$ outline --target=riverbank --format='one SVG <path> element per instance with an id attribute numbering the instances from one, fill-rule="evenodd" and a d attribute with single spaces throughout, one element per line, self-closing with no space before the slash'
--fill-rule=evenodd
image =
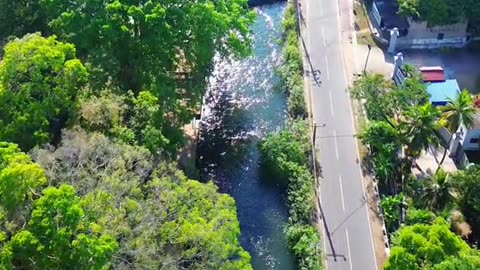
<path id="1" fill-rule="evenodd" d="M 316 211 L 315 202 L 315 179 L 311 172 L 309 165 L 311 161 L 311 132 L 308 122 L 303 119 L 307 116 L 304 94 L 303 64 L 302 55 L 300 48 L 296 5 L 290 2 L 282 24 L 283 35 L 282 44 L 282 64 L 279 71 L 287 97 L 289 119 L 284 130 L 269 135 L 260 145 L 262 156 L 262 162 L 267 169 L 279 179 L 281 183 L 287 186 L 287 194 L 290 217 L 285 232 L 289 246 L 296 257 L 298 268 L 308 270 L 323 269 L 323 262 L 320 245 L 321 237 L 316 227 L 315 215 Z"/>

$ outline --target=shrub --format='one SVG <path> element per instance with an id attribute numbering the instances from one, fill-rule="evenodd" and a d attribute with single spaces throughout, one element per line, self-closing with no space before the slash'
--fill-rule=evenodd
<path id="1" fill-rule="evenodd" d="M 298 263 L 298 269 L 303 270 L 311 270 L 322 269 L 321 255 L 321 251 L 319 243 L 320 241 L 320 236 L 317 230 L 314 226 L 308 225 L 289 225 L 286 229 L 287 240 L 293 251 L 295 256 L 299 258 Z"/>

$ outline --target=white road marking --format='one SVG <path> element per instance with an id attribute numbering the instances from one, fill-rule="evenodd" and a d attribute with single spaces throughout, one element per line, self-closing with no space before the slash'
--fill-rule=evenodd
<path id="1" fill-rule="evenodd" d="M 339 157 L 338 144 L 336 131 L 335 130 L 333 131 L 334 135 L 335 151 L 337 160 L 339 160 Z"/>
<path id="2" fill-rule="evenodd" d="M 328 91 L 329 94 L 330 108 L 332 118 L 334 115 L 333 102 L 331 90 Z"/>
<path id="3" fill-rule="evenodd" d="M 367 205 L 363 205 L 366 212 L 369 230 L 369 233 L 371 241 L 371 245 L 372 251 L 374 258 L 375 269 L 378 269 L 378 264 L 377 264 L 375 248 L 372 232 L 370 217 L 369 212 Z M 334 1 L 336 5 L 337 15 L 338 30 L 337 32 L 340 42 L 342 42 L 340 18 L 340 7 L 338 1 Z M 358 168 L 360 181 L 361 181 L 364 198 L 366 198 L 365 184 L 363 180 L 361 169 L 358 163 L 353 165 Z M 355 123 L 352 106 L 350 98 L 347 91 L 347 97 L 349 104 L 352 121 L 352 126 L 354 132 L 355 130 Z M 357 154 L 357 158 L 361 157 L 360 156 L 357 139 L 353 137 Z M 346 73 L 345 68 L 342 68 L 343 73 L 346 85 L 348 86 L 348 79 Z M 344 67 L 346 63 L 344 55 L 341 49 L 340 53 Z M 348 243 L 348 238 L 347 241 Z M 351 259 L 350 262 L 351 264 Z"/>
<path id="4" fill-rule="evenodd" d="M 347 246 L 348 254 L 348 258 L 350 269 L 350 270 L 354 269 L 353 268 L 351 257 L 351 251 L 350 247 L 349 238 L 348 229 L 346 229 L 346 234 Z"/>
<path id="5" fill-rule="evenodd" d="M 322 25 L 322 29 L 321 27 L 322 32 L 323 46 L 326 47 L 326 38 L 324 25 Z"/>
<path id="6" fill-rule="evenodd" d="M 345 202 L 343 189 L 343 185 L 341 176 L 339 174 L 340 193 L 341 192 L 342 208 L 344 212 L 345 210 Z"/>
<path id="7" fill-rule="evenodd" d="M 326 54 L 325 57 L 326 69 L 327 79 L 330 80 L 329 67 L 328 61 L 328 57 Z"/>

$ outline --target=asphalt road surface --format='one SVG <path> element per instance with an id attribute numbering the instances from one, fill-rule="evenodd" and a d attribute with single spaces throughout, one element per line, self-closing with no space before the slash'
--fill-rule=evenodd
<path id="1" fill-rule="evenodd" d="M 314 122 L 322 127 L 317 128 L 316 145 L 320 152 L 321 177 L 320 182 L 320 198 L 321 210 L 320 216 L 324 222 L 324 248 L 326 252 L 328 264 L 328 269 L 372 270 L 377 268 L 370 223 L 358 157 L 358 150 L 354 136 L 355 132 L 350 99 L 347 90 L 347 82 L 342 51 L 342 44 L 341 37 L 345 38 L 346 30 L 351 29 L 351 17 L 348 6 L 350 0 L 301 0 L 302 20 L 304 27 L 303 41 L 310 62 L 306 68 L 310 79 Z"/>

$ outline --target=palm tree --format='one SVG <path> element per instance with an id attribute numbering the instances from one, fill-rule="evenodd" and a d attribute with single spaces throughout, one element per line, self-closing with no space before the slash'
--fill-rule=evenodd
<path id="1" fill-rule="evenodd" d="M 451 134 L 446 147 L 444 153 L 440 162 L 437 170 L 440 168 L 445 159 L 448 149 L 450 146 L 454 132 L 455 134 L 462 124 L 468 128 L 472 126 L 473 122 L 473 117 L 475 110 L 472 96 L 467 90 L 463 90 L 457 97 L 455 100 L 449 99 L 447 105 L 441 108 L 442 115 L 442 119 L 446 124 L 447 129 Z"/>
<path id="2" fill-rule="evenodd" d="M 400 139 L 406 147 L 405 152 L 405 158 L 401 164 L 402 184 L 402 188 L 405 188 L 406 181 L 411 173 L 411 169 L 414 159 L 420 156 L 422 149 L 428 149 L 429 145 L 434 145 L 438 144 L 438 138 L 436 134 L 437 131 L 441 126 L 437 120 L 440 115 L 440 111 L 430 103 L 426 103 L 428 104 L 413 106 L 405 113 L 404 119 L 401 120 L 399 127 Z"/>
<path id="3" fill-rule="evenodd" d="M 404 143 L 407 147 L 406 153 L 408 157 L 414 158 L 418 157 L 423 149 L 427 149 L 430 145 L 439 143 L 436 133 L 441 126 L 438 120 L 440 113 L 437 108 L 430 103 L 427 104 L 413 107 L 408 111 L 405 116 L 406 120 L 402 121 L 400 125 L 401 132 Z"/>
<path id="4" fill-rule="evenodd" d="M 430 177 L 425 180 L 425 185 L 421 199 L 424 205 L 431 210 L 440 210 L 442 209 L 455 199 L 455 192 L 452 183 L 451 179 L 448 174 L 444 170 L 440 168 L 434 175 Z"/>

